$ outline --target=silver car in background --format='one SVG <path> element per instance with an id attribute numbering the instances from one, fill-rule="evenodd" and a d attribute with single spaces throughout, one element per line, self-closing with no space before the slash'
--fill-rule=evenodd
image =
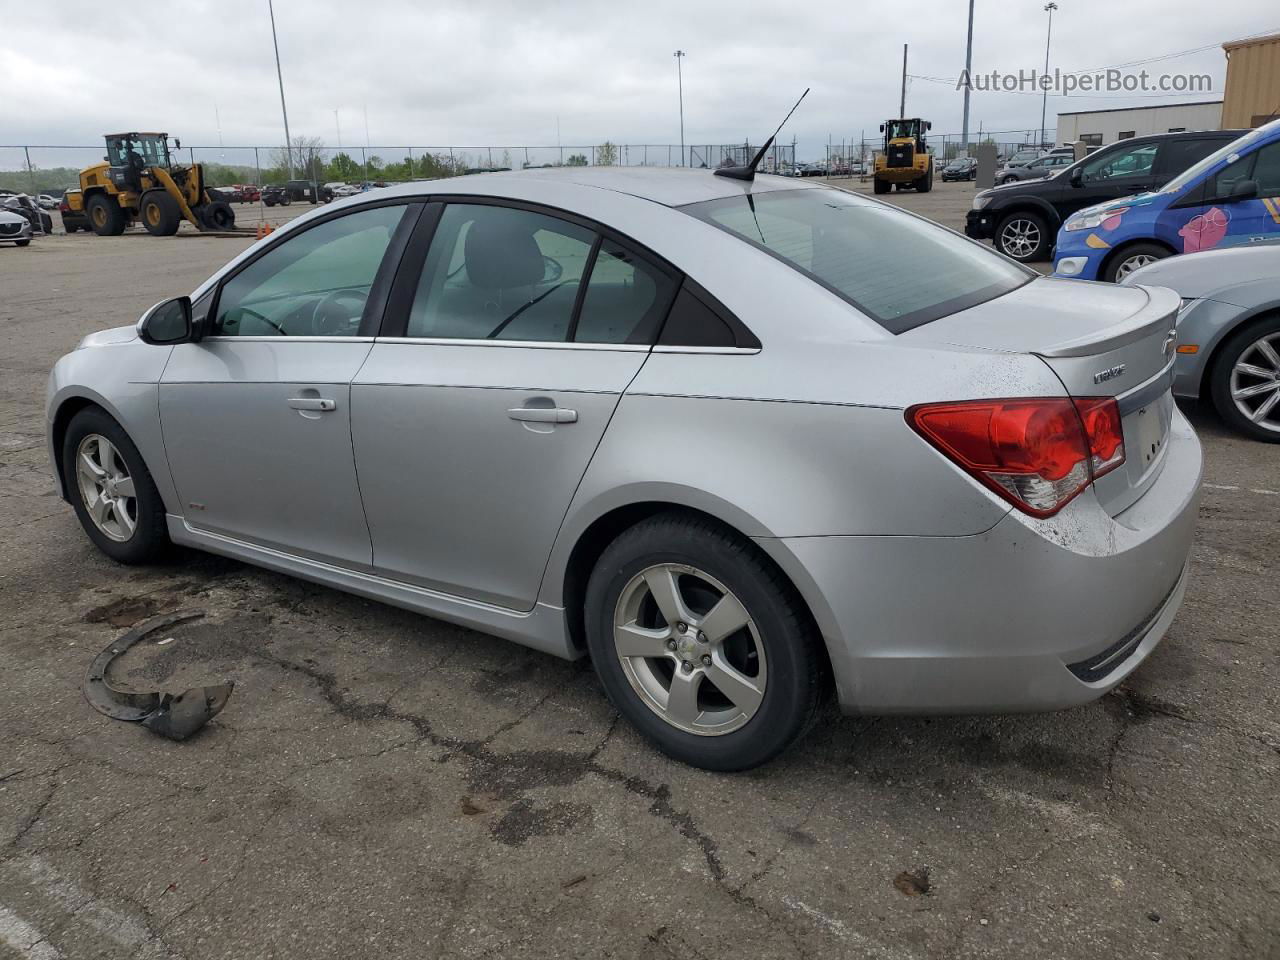
<path id="1" fill-rule="evenodd" d="M 13 243 L 17 246 L 24 247 L 29 245 L 33 236 L 31 224 L 27 218 L 10 210 L 0 209 L 0 243 Z"/>
<path id="2" fill-rule="evenodd" d="M 1171 288 L 1181 296 L 1174 388 L 1175 396 L 1209 400 L 1228 425 L 1247 436 L 1267 442 L 1280 442 L 1280 243 L 1261 244 L 1207 251 L 1156 261 L 1129 274 L 1121 283 L 1128 285 L 1157 285 Z"/>
<path id="3" fill-rule="evenodd" d="M 1183 598 L 1201 474 L 1201 447 L 1170 395 L 1177 296 L 1163 288 L 1115 287 L 1047 279 L 943 228 L 886 204 L 818 184 L 761 175 L 750 183 L 701 171 L 587 168 L 486 175 L 387 188 L 308 213 L 247 250 L 191 294 L 156 305 L 133 327 L 96 332 L 54 366 L 48 388 L 48 440 L 58 483 L 94 544 L 121 562 L 147 562 L 172 543 L 219 553 L 459 623 L 568 659 L 589 655 L 606 693 L 624 716 L 670 756 L 708 768 L 733 771 L 768 761 L 808 729 L 831 687 L 847 713 L 1036 711 L 1086 703 L 1115 686 L 1157 646 Z"/>

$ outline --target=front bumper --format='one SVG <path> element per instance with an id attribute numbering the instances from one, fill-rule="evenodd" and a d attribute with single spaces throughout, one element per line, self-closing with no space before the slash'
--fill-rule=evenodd
<path id="1" fill-rule="evenodd" d="M 852 713 L 987 713 L 1059 709 L 1089 702 L 1117 685 L 1155 648 L 1173 620 L 1185 590 L 1199 496 L 1202 462 L 1199 441 L 1181 413 L 1175 410 L 1162 474 L 1142 498 L 1114 518 L 1105 513 L 1091 491 L 1077 498 L 1058 515 L 1043 521 L 1012 511 L 985 533 L 964 537 L 816 537 L 758 541 L 790 575 L 808 601 L 827 642 L 842 710 Z"/>
<path id="2" fill-rule="evenodd" d="M 1054 277 L 1070 279 L 1096 280 L 1101 277 L 1102 265 L 1111 248 L 1096 249 L 1089 247 L 1083 242 L 1077 241 L 1065 247 L 1059 245 L 1054 254 Z"/>
<path id="3" fill-rule="evenodd" d="M 968 237 L 979 240 L 992 239 L 995 235 L 998 217 L 987 208 L 982 210 L 970 209 L 966 216 L 964 231 Z"/>
<path id="4" fill-rule="evenodd" d="M 24 222 L 16 233 L 0 233 L 0 242 L 13 242 L 32 239 L 33 233 L 32 228 L 29 222 Z"/>

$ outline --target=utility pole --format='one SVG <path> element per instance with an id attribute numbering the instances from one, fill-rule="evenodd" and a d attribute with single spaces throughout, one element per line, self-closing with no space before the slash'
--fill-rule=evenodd
<path id="1" fill-rule="evenodd" d="M 1042 8 L 1049 14 L 1046 41 L 1046 48 L 1044 74 L 1042 78 L 1042 88 L 1043 92 L 1041 125 L 1039 146 L 1043 147 L 1045 140 L 1045 129 L 1048 87 L 1046 83 L 1048 75 L 1053 11 L 1058 10 L 1058 5 L 1051 0 Z"/>
<path id="2" fill-rule="evenodd" d="M 903 44 L 903 60 L 902 79 L 899 118 L 905 118 L 905 99 L 907 80 L 907 64 L 908 44 Z"/>
<path id="3" fill-rule="evenodd" d="M 341 132 L 339 114 L 339 110 L 335 108 L 334 112 L 336 132 L 337 134 L 337 148 L 340 152 L 342 148 L 341 139 Z"/>
<path id="4" fill-rule="evenodd" d="M 286 105 L 279 54 L 273 8 L 273 0 L 268 0 L 269 11 L 277 71 L 286 141 L 285 147 L 286 151 L 286 162 L 288 173 L 288 179 L 293 179 L 292 152 L 292 145 L 288 125 Z"/>
<path id="5" fill-rule="evenodd" d="M 686 55 L 684 51 L 678 49 L 673 55 L 677 59 L 679 103 L 680 131 L 682 166 L 686 165 L 683 113 L 682 76 L 682 66 L 681 61 Z"/>
<path id="6" fill-rule="evenodd" d="M 965 67 L 965 84 L 963 100 L 962 142 L 961 147 L 963 154 L 968 155 L 971 81 L 974 12 L 975 0 L 969 0 L 968 28 Z"/>

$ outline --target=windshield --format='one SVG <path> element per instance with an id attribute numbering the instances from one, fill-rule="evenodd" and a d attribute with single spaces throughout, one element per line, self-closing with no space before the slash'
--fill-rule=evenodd
<path id="1" fill-rule="evenodd" d="M 169 159 L 166 140 L 162 137 L 149 136 L 137 137 L 113 137 L 108 139 L 108 155 L 110 164 L 117 167 L 134 166 L 169 166 Z"/>
<path id="2" fill-rule="evenodd" d="M 788 190 L 707 201 L 681 207 L 684 212 L 718 227 L 767 252 L 843 298 L 895 335 L 1002 295 L 1030 281 L 1036 274 L 935 224 L 882 203 L 859 198 L 837 189 Z"/>
<path id="3" fill-rule="evenodd" d="M 886 123 L 886 137 L 892 139 L 916 137 L 918 133 L 917 129 L 918 123 L 912 120 L 897 120 Z"/>
<path id="4" fill-rule="evenodd" d="M 1172 194 L 1180 191 L 1214 166 L 1262 139 L 1274 133 L 1280 132 L 1280 121 L 1274 121 L 1251 131 L 1232 141 L 1187 169 L 1164 186 L 1159 192 L 1165 194 Z"/>

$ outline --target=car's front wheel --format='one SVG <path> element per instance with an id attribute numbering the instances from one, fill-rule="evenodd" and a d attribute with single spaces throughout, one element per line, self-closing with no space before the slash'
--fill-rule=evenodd
<path id="1" fill-rule="evenodd" d="M 1109 282 L 1120 282 L 1137 269 L 1169 256 L 1171 252 L 1163 246 L 1152 243 L 1137 243 L 1125 249 L 1109 261 L 1103 271 L 1103 279 Z"/>
<path id="2" fill-rule="evenodd" d="M 1209 390 L 1215 407 L 1226 423 L 1240 433 L 1261 441 L 1280 443 L 1280 315 L 1273 314 L 1248 325 L 1231 336 L 1223 345 L 1210 375 Z"/>
<path id="3" fill-rule="evenodd" d="M 652 517 L 623 532 L 602 554 L 590 578 L 586 596 L 587 639 L 595 669 L 611 701 L 625 717 L 667 755 L 695 766 L 724 771 L 749 769 L 768 761 L 798 739 L 815 721 L 826 691 L 826 663 L 819 636 L 793 587 L 752 544 L 707 519 L 673 512 Z"/>
<path id="4" fill-rule="evenodd" d="M 62 445 L 63 476 L 75 511 L 87 534 L 97 547 L 113 559 L 126 564 L 146 563 L 160 558 L 169 545 L 163 502 L 137 448 L 117 422 L 100 408 L 88 407 L 75 414 L 68 426 Z"/>
<path id="5" fill-rule="evenodd" d="M 1001 220 L 996 232 L 995 245 L 998 250 L 1013 259 L 1023 262 L 1030 262 L 1043 259 L 1047 256 L 1050 244 L 1049 229 L 1043 217 L 1035 213 L 1018 211 L 1010 214 Z"/>

